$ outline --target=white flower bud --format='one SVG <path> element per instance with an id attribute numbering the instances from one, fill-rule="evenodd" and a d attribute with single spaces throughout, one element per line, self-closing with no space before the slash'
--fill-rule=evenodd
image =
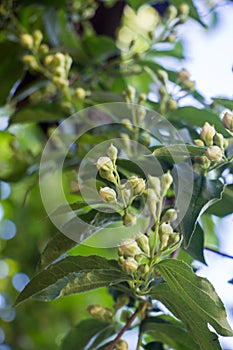
<path id="1" fill-rule="evenodd" d="M 114 175 L 113 172 L 109 171 L 107 171 L 100 169 L 99 171 L 99 175 L 103 178 L 115 184 L 116 184 L 116 180 Z"/>
<path id="2" fill-rule="evenodd" d="M 184 82 L 190 80 L 190 74 L 188 70 L 186 69 L 182 69 L 182 70 L 178 72 L 178 79 L 180 82 Z"/>
<path id="3" fill-rule="evenodd" d="M 163 216 L 161 222 L 171 222 L 176 220 L 177 218 L 177 211 L 174 209 L 168 209 Z"/>
<path id="4" fill-rule="evenodd" d="M 100 157 L 97 161 L 96 165 L 99 170 L 108 171 L 112 172 L 111 171 L 114 169 L 113 164 L 110 158 L 108 157 L 102 156 L 104 157 Z"/>
<path id="5" fill-rule="evenodd" d="M 201 139 L 204 141 L 207 146 L 212 146 L 213 144 L 213 139 L 216 132 L 214 126 L 212 126 L 207 122 L 205 122 L 205 123 L 200 134 Z"/>
<path id="6" fill-rule="evenodd" d="M 151 188 L 155 193 L 158 198 L 160 198 L 161 194 L 161 182 L 159 178 L 154 176 L 149 175 L 148 178 L 148 182 L 149 188 Z"/>
<path id="7" fill-rule="evenodd" d="M 136 176 L 132 176 L 127 180 L 126 187 L 130 186 L 131 189 L 132 187 L 132 191 L 134 196 L 139 195 L 140 195 L 144 192 L 145 188 L 145 180 Z"/>
<path id="8" fill-rule="evenodd" d="M 107 152 L 106 152 L 110 159 L 114 162 L 116 161 L 118 153 L 118 149 L 112 144 L 111 145 L 107 150 Z"/>
<path id="9" fill-rule="evenodd" d="M 176 244 L 180 241 L 180 235 L 179 233 L 175 233 L 174 231 L 174 233 L 170 235 L 168 241 L 167 246 L 170 247 L 174 246 Z"/>
<path id="10" fill-rule="evenodd" d="M 177 9 L 174 5 L 170 5 L 167 10 L 166 13 L 166 17 L 170 20 L 172 20 L 176 18 L 178 13 Z"/>
<path id="11" fill-rule="evenodd" d="M 130 257 L 136 257 L 134 256 L 141 253 L 141 251 L 136 241 L 132 239 L 127 239 L 119 246 L 118 251 L 118 255 L 120 256 L 124 256 L 125 258 Z"/>
<path id="12" fill-rule="evenodd" d="M 216 133 L 214 137 L 214 143 L 215 145 L 221 147 L 219 148 L 224 149 L 224 138 L 222 134 L 220 133 Z"/>
<path id="13" fill-rule="evenodd" d="M 104 187 L 99 190 L 99 194 L 101 198 L 104 202 L 108 202 L 111 203 L 116 201 L 116 192 L 112 189 L 108 187 Z"/>
<path id="14" fill-rule="evenodd" d="M 153 189 L 149 188 L 148 188 L 146 192 L 147 196 L 147 200 L 150 211 L 152 215 L 155 215 L 156 214 L 157 204 L 158 200 L 159 200 L 156 194 Z"/>
<path id="15" fill-rule="evenodd" d="M 170 173 L 171 172 L 166 172 L 168 173 L 163 174 L 161 178 L 161 192 L 162 196 L 165 196 L 166 195 L 168 190 L 173 182 L 173 179 Z"/>
<path id="16" fill-rule="evenodd" d="M 138 265 L 138 263 L 132 258 L 128 258 L 126 259 L 125 259 L 121 265 L 122 265 L 122 267 L 123 271 L 124 271 L 128 274 L 132 274 L 137 271 Z"/>
<path id="17" fill-rule="evenodd" d="M 222 159 L 223 153 L 220 147 L 216 146 L 213 146 L 209 147 L 206 151 L 206 155 L 209 160 L 214 161 L 220 161 L 218 160 Z"/>
<path id="18" fill-rule="evenodd" d="M 230 129 L 228 130 L 233 131 L 233 114 L 228 112 L 226 112 L 223 117 L 222 122 L 225 128 Z"/>
<path id="19" fill-rule="evenodd" d="M 136 241 L 137 243 L 139 248 L 148 256 L 150 255 L 150 253 L 149 238 L 144 234 L 139 234 L 138 236 L 137 234 Z"/>
<path id="20" fill-rule="evenodd" d="M 136 225 L 137 221 L 137 219 L 135 215 L 130 213 L 126 213 L 123 218 L 123 224 L 126 226 L 132 226 Z"/>
<path id="21" fill-rule="evenodd" d="M 195 139 L 194 142 L 195 145 L 200 147 L 204 147 L 205 146 L 204 142 L 200 139 Z"/>
<path id="22" fill-rule="evenodd" d="M 32 49 L 34 44 L 33 37 L 29 34 L 22 34 L 20 37 L 20 42 L 22 46 L 28 49 Z"/>

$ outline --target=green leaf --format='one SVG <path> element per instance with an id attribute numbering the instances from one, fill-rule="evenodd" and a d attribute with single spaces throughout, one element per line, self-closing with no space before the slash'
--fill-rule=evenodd
<path id="1" fill-rule="evenodd" d="M 64 119 L 65 115 L 66 114 L 62 112 L 61 108 L 58 104 L 52 103 L 54 104 L 40 103 L 41 104 L 27 106 L 21 109 L 13 115 L 12 122 L 16 123 L 21 122 L 27 121 L 44 122 L 55 121 L 59 120 Z"/>
<path id="2" fill-rule="evenodd" d="M 207 213 L 210 214 L 217 215 L 215 216 L 223 217 L 232 213 L 233 209 L 233 185 L 226 185 L 224 189 L 221 200 L 216 203 L 212 205 L 207 209 Z"/>
<path id="3" fill-rule="evenodd" d="M 88 348 L 88 350 L 95 350 L 98 345 L 104 340 L 115 333 L 115 329 L 112 324 L 110 324 L 94 319 L 86 319 L 78 323 L 68 334 L 64 339 L 60 348 L 60 350 L 65 350 L 84 349 Z"/>
<path id="4" fill-rule="evenodd" d="M 193 258 L 205 264 L 206 264 L 205 258 L 203 253 L 204 251 L 204 234 L 203 230 L 199 224 L 197 223 L 195 230 L 193 233 L 190 243 L 187 249 L 185 249 Z"/>
<path id="5" fill-rule="evenodd" d="M 150 51 L 149 55 L 150 55 L 152 59 L 154 56 L 154 58 L 162 56 L 169 56 L 180 59 L 184 59 L 183 48 L 183 46 L 181 42 L 176 42 L 174 46 L 173 44 L 171 49 L 163 50 L 156 50 L 156 48 Z"/>
<path id="6" fill-rule="evenodd" d="M 145 2 L 144 0 L 128 0 L 129 5 L 135 10 L 136 10 L 141 6 L 146 3 Z"/>
<path id="7" fill-rule="evenodd" d="M 147 317 L 141 324 L 140 328 L 142 332 L 151 335 L 155 339 L 169 346 L 176 350 L 200 350 L 200 349 L 189 334 L 184 328 L 181 323 L 176 322 L 170 322 L 165 320 L 161 317 Z"/>
<path id="8" fill-rule="evenodd" d="M 219 246 L 219 241 L 215 231 L 215 224 L 212 216 L 206 213 L 204 213 L 201 217 L 201 225 L 203 229 L 204 233 L 204 245 L 208 247 L 216 248 L 216 250 Z"/>
<path id="9" fill-rule="evenodd" d="M 120 268 L 116 260 L 108 260 L 102 257 L 95 255 L 86 257 L 84 256 L 71 256 L 51 265 L 47 269 L 40 272 L 28 283 L 17 299 L 16 304 L 20 303 L 31 297 L 45 301 L 57 299 L 71 294 L 75 294 L 103 287 L 108 287 L 113 284 L 129 280 L 130 276 L 124 273 Z"/>
<path id="10" fill-rule="evenodd" d="M 120 51 L 119 50 L 116 46 L 114 40 L 113 40 L 109 37 L 102 35 L 98 35 L 100 36 L 88 36 L 83 40 L 83 44 L 85 48 L 87 54 L 89 58 L 89 60 L 93 60 L 95 62 L 102 63 L 107 59 L 112 56 L 118 55 Z"/>
<path id="11" fill-rule="evenodd" d="M 232 99 L 220 98 L 213 98 L 214 102 L 223 106 L 231 110 L 233 110 L 233 101 Z"/>
<path id="12" fill-rule="evenodd" d="M 6 104 L 5 103 L 13 86 L 23 75 L 23 65 L 19 57 L 22 50 L 21 46 L 13 42 L 5 41 L 0 43 L 0 63 L 1 61 L 0 70 L 1 81 L 0 88 L 0 105 Z"/>
<path id="13" fill-rule="evenodd" d="M 177 162 L 182 161 L 189 156 L 193 157 L 194 156 L 200 156 L 204 155 L 205 151 L 205 147 L 200 147 L 192 145 L 176 144 L 172 145 L 166 146 L 155 146 L 152 154 L 157 157 L 165 157 L 166 160 L 170 162 L 172 160 Z M 174 157 L 175 159 L 172 158 Z"/>
<path id="14" fill-rule="evenodd" d="M 0 107 L 0 120 L 1 130 L 5 130 L 8 126 L 9 124 L 9 120 L 11 116 L 14 112 L 15 109 L 14 109 L 12 105 L 8 104 L 7 105 Z"/>
<path id="15" fill-rule="evenodd" d="M 223 136 L 229 137 L 229 135 L 225 128 L 223 126 L 218 114 L 216 114 L 209 110 L 196 108 L 196 107 L 187 106 L 185 107 L 181 107 L 178 109 L 174 111 L 169 112 L 168 115 L 168 119 L 172 121 L 173 120 L 181 120 L 195 126 L 198 126 L 203 127 L 203 126 L 205 122 L 209 122 L 210 124 L 215 126 L 215 129 L 219 132 L 223 134 Z"/>
<path id="16" fill-rule="evenodd" d="M 211 205 L 221 198 L 222 193 L 224 186 L 222 182 L 218 179 L 214 180 L 207 179 L 206 177 L 195 174 L 195 177 L 192 189 L 190 185 L 190 191 L 192 191 L 191 195 L 191 199 L 190 203 L 187 203 L 187 209 L 186 213 L 181 222 L 178 229 L 181 234 L 183 235 L 184 239 L 184 245 L 186 249 L 189 246 L 191 239 L 197 224 L 197 221 L 203 212 Z"/>
<path id="17" fill-rule="evenodd" d="M 166 283 L 162 283 L 152 288 L 151 293 L 152 298 L 160 301 L 178 318 L 183 321 L 189 332 L 193 338 L 195 342 L 199 345 L 201 350 L 221 350 L 217 335 L 208 329 L 207 322 L 202 320 L 196 310 L 192 308 L 188 302 L 186 301 L 179 295 L 169 288 L 169 285 Z"/>
<path id="18" fill-rule="evenodd" d="M 189 304 L 190 308 L 194 310 L 204 322 L 211 324 L 218 333 L 225 336 L 232 336 L 233 332 L 228 323 L 226 317 L 226 312 L 222 302 L 211 283 L 207 279 L 197 276 L 193 271 L 189 265 L 181 261 L 173 259 L 166 259 L 158 263 L 156 267 L 168 284 L 173 293 L 179 295 L 182 300 Z"/>

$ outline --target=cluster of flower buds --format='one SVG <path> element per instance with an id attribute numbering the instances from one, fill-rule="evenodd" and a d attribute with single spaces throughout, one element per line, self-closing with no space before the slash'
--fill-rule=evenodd
<path id="1" fill-rule="evenodd" d="M 72 58 L 67 54 L 64 54 L 60 52 L 56 52 L 58 53 L 47 55 L 44 59 L 44 63 L 45 67 L 49 70 L 52 76 L 52 80 L 55 85 L 62 90 L 67 88 L 69 84 L 68 80 L 68 76 L 71 66 L 72 62 Z"/>
<path id="2" fill-rule="evenodd" d="M 210 162 L 214 162 L 218 161 L 222 159 L 224 155 L 224 150 L 227 146 L 227 141 L 223 136 L 221 133 L 217 133 L 213 125 L 212 127 L 208 122 L 205 122 L 200 134 L 200 139 L 198 139 L 194 140 L 194 143 L 198 146 L 206 146 L 208 147 L 205 153 L 206 155 L 202 157 L 197 158 L 197 159 L 203 166 L 208 168 L 210 164 Z"/>
<path id="3" fill-rule="evenodd" d="M 43 33 L 39 30 L 35 30 L 32 35 L 26 33 L 21 35 L 20 38 L 20 42 L 23 47 L 32 52 L 32 54 L 27 54 L 23 56 L 22 60 L 29 68 L 33 70 L 38 70 L 39 68 L 39 64 L 36 55 L 45 55 L 49 50 L 48 46 L 45 44 L 41 44 L 43 37 Z"/>
<path id="4" fill-rule="evenodd" d="M 138 234 L 136 239 L 128 239 L 123 242 L 118 249 L 119 263 L 124 271 L 129 274 L 133 274 L 137 272 L 138 275 L 143 277 L 147 274 L 149 270 L 149 265 L 143 260 L 148 257 L 149 257 L 150 253 L 150 249 L 149 238 L 144 234 Z M 141 263 L 141 259 L 143 262 Z"/>
<path id="5" fill-rule="evenodd" d="M 136 95 L 136 90 L 133 86 L 129 85 L 128 85 L 123 93 L 123 96 L 126 103 L 135 104 L 141 105 L 147 98 L 147 95 L 143 93 L 139 94 L 137 98 Z"/>
<path id="6" fill-rule="evenodd" d="M 87 310 L 92 317 L 105 322 L 111 322 L 114 315 L 113 311 L 111 309 L 105 308 L 99 305 L 89 305 L 87 309 Z"/>
<path id="7" fill-rule="evenodd" d="M 161 251 L 166 250 L 171 248 L 175 245 L 180 241 L 180 234 L 176 232 L 173 231 L 173 228 L 171 224 L 173 222 L 177 219 L 177 211 L 174 209 L 169 209 L 165 211 L 165 212 L 162 216 L 160 223 L 159 230 L 160 243 L 159 250 Z"/>
<path id="8" fill-rule="evenodd" d="M 99 171 L 99 175 L 103 178 L 115 184 L 116 184 L 116 181 L 113 170 L 114 170 L 114 166 L 112 161 L 109 157 L 105 156 L 101 156 L 97 161 L 96 166 Z"/>
<path id="9" fill-rule="evenodd" d="M 183 89 L 185 90 L 192 91 L 195 89 L 195 81 L 193 81 L 190 79 L 190 75 L 189 71 L 183 68 L 178 73 L 177 77 L 178 81 Z"/>
<path id="10" fill-rule="evenodd" d="M 176 110 L 178 107 L 177 102 L 169 93 L 167 89 L 168 75 L 166 71 L 161 69 L 157 71 L 157 77 L 162 86 L 159 87 L 160 105 L 160 109 L 161 113 L 165 112 L 166 111 Z"/>

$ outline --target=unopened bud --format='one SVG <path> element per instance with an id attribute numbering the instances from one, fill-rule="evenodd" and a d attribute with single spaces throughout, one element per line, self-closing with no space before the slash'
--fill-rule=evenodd
<path id="1" fill-rule="evenodd" d="M 138 102 L 139 106 L 141 104 L 145 101 L 146 101 L 147 97 L 147 95 L 143 93 L 141 93 L 138 98 L 137 104 Z"/>
<path id="2" fill-rule="evenodd" d="M 177 218 L 177 211 L 174 209 L 170 209 L 166 210 L 166 211 L 161 220 L 161 222 L 172 222 L 176 220 Z"/>
<path id="3" fill-rule="evenodd" d="M 114 175 L 112 171 L 107 171 L 100 169 L 99 172 L 100 177 L 102 177 L 102 178 L 107 180 L 115 184 L 116 182 L 115 176 Z"/>
<path id="4" fill-rule="evenodd" d="M 204 142 L 200 139 L 195 139 L 194 142 L 195 145 L 200 147 L 204 147 L 205 146 Z"/>
<path id="5" fill-rule="evenodd" d="M 214 126 L 212 126 L 207 122 L 206 121 L 201 131 L 200 136 L 203 141 L 204 141 L 207 146 L 212 146 L 213 144 L 213 139 L 216 132 Z"/>
<path id="6" fill-rule="evenodd" d="M 58 52 L 54 55 L 53 60 L 53 65 L 56 66 L 63 66 L 64 68 L 65 64 L 65 55 L 59 52 Z"/>
<path id="7" fill-rule="evenodd" d="M 118 152 L 118 150 L 112 143 L 109 148 L 108 146 L 107 152 L 106 152 L 108 156 L 112 161 L 113 162 L 115 162 L 117 158 Z"/>
<path id="8" fill-rule="evenodd" d="M 47 67 L 51 64 L 54 58 L 54 56 L 52 55 L 47 55 L 44 59 L 44 65 Z"/>
<path id="9" fill-rule="evenodd" d="M 164 70 L 158 70 L 157 72 L 157 76 L 160 82 L 162 82 L 163 85 L 167 85 L 166 84 L 168 80 L 168 75 L 166 71 Z"/>
<path id="10" fill-rule="evenodd" d="M 175 42 L 176 38 L 176 34 L 172 32 L 173 33 L 171 33 L 167 36 L 165 41 L 171 43 Z"/>
<path id="11" fill-rule="evenodd" d="M 142 144 L 147 147 L 149 146 L 151 142 L 151 138 L 148 132 L 144 131 L 140 133 L 138 141 Z"/>
<path id="12" fill-rule="evenodd" d="M 144 192 L 145 188 L 145 180 L 136 176 L 131 176 L 127 181 L 126 186 L 126 188 L 128 184 L 132 189 L 133 193 L 134 196 L 139 195 L 140 195 Z"/>
<path id="13" fill-rule="evenodd" d="M 123 271 L 127 273 L 128 274 L 132 274 L 137 271 L 138 265 L 138 263 L 132 258 L 128 258 L 123 261 L 122 266 Z"/>
<path id="14" fill-rule="evenodd" d="M 189 13 L 190 9 L 189 5 L 185 3 L 184 3 L 180 5 L 178 9 L 180 15 L 185 16 L 187 17 Z"/>
<path id="15" fill-rule="evenodd" d="M 65 55 L 65 68 L 66 72 L 69 72 L 70 69 L 72 64 L 72 59 L 70 55 L 66 54 Z"/>
<path id="16" fill-rule="evenodd" d="M 223 153 L 220 147 L 216 146 L 213 146 L 209 147 L 206 151 L 206 155 L 209 160 L 214 161 L 220 161 L 218 160 L 222 159 Z"/>
<path id="17" fill-rule="evenodd" d="M 125 309 L 123 310 L 122 311 L 120 317 L 120 321 L 125 323 L 129 320 L 132 315 L 132 312 L 129 310 Z"/>
<path id="18" fill-rule="evenodd" d="M 84 100 L 86 96 L 86 91 L 82 88 L 78 87 L 80 88 L 76 88 L 74 94 L 75 92 L 75 97 L 79 100 Z"/>
<path id="19" fill-rule="evenodd" d="M 153 189 L 149 188 L 148 188 L 146 192 L 147 196 L 147 201 L 151 214 L 154 215 L 156 214 L 157 204 L 158 200 L 158 196 L 156 194 Z"/>
<path id="20" fill-rule="evenodd" d="M 122 123 L 124 127 L 130 131 L 134 130 L 133 129 L 133 126 L 130 120 L 125 118 L 123 119 L 122 119 L 121 123 Z"/>
<path id="21" fill-rule="evenodd" d="M 165 222 L 161 224 L 159 228 L 160 245 L 160 249 L 164 249 L 168 244 L 169 236 L 173 233 L 173 229 L 169 223 L 165 223 Z"/>
<path id="22" fill-rule="evenodd" d="M 176 100 L 172 99 L 169 99 L 167 103 L 167 108 L 169 111 L 176 110 L 178 107 Z"/>
<path id="23" fill-rule="evenodd" d="M 107 202 L 112 203 L 116 201 L 116 192 L 112 189 L 108 187 L 104 187 L 99 190 L 99 194 L 101 198 L 104 202 Z"/>
<path id="24" fill-rule="evenodd" d="M 170 235 L 168 241 L 167 246 L 170 247 L 174 246 L 176 244 L 180 241 L 180 234 L 178 233 L 174 233 Z"/>
<path id="25" fill-rule="evenodd" d="M 123 218 L 123 224 L 126 226 L 133 226 L 137 223 L 137 219 L 135 215 L 130 213 L 126 213 Z"/>
<path id="26" fill-rule="evenodd" d="M 133 257 L 136 255 L 141 253 L 141 250 L 140 250 L 138 245 L 136 241 L 132 239 L 127 239 L 129 240 L 126 240 L 119 246 L 118 251 L 118 255 L 120 256 L 124 256 L 125 258 L 129 257 Z"/>
<path id="27" fill-rule="evenodd" d="M 153 189 L 153 190 L 158 198 L 161 196 L 161 182 L 159 178 L 154 176 L 149 175 L 148 178 L 148 182 L 149 188 Z"/>
<path id="28" fill-rule="evenodd" d="M 38 68 L 38 64 L 36 58 L 32 55 L 24 55 L 22 59 L 23 63 L 27 65 L 32 69 L 37 70 Z"/>
<path id="29" fill-rule="evenodd" d="M 113 314 L 112 310 L 103 307 L 99 305 L 89 305 L 87 309 L 87 310 L 91 316 L 102 321 L 109 322 L 111 322 L 113 315 Z"/>
<path id="30" fill-rule="evenodd" d="M 233 131 L 233 114 L 228 112 L 225 112 L 224 116 L 223 117 L 222 122 L 225 128 L 230 129 L 228 130 Z"/>
<path id="31" fill-rule="evenodd" d="M 39 47 L 43 38 L 43 35 L 41 31 L 39 30 L 35 30 L 33 33 L 34 42 L 34 46 L 37 48 Z"/>
<path id="32" fill-rule="evenodd" d="M 39 49 L 39 53 L 43 55 L 44 55 L 49 52 L 49 48 L 48 45 L 44 44 L 40 45 Z"/>
<path id="33" fill-rule="evenodd" d="M 52 80 L 53 82 L 58 88 L 63 89 L 67 87 L 68 85 L 68 81 L 62 77 L 57 76 L 53 76 Z"/>
<path id="34" fill-rule="evenodd" d="M 221 147 L 219 148 L 224 149 L 224 138 L 222 134 L 220 133 L 216 133 L 214 137 L 214 143 L 215 145 Z"/>
<path id="35" fill-rule="evenodd" d="M 183 82 L 183 89 L 191 91 L 194 91 L 195 89 L 195 81 L 187 80 Z"/>
<path id="36" fill-rule="evenodd" d="M 143 264 L 139 266 L 137 271 L 140 276 L 143 277 L 147 274 L 148 274 L 148 273 L 150 269 L 148 264 Z"/>
<path id="37" fill-rule="evenodd" d="M 140 234 L 136 237 L 136 241 L 139 248 L 148 256 L 150 255 L 150 253 L 149 238 L 144 234 Z"/>
<path id="38" fill-rule="evenodd" d="M 108 157 L 102 156 L 104 157 L 100 157 L 97 161 L 96 165 L 99 170 L 108 171 L 113 171 L 113 168 L 114 170 L 113 164 L 110 158 Z"/>
<path id="39" fill-rule="evenodd" d="M 29 34 L 22 34 L 20 37 L 20 42 L 22 46 L 28 49 L 32 49 L 34 44 L 33 37 Z"/>
<path id="40" fill-rule="evenodd" d="M 129 85 L 128 85 L 126 89 L 126 96 L 127 96 L 130 103 L 134 103 L 135 98 L 136 90 L 133 86 Z"/>
<path id="41" fill-rule="evenodd" d="M 178 13 L 177 9 L 174 5 L 170 5 L 167 9 L 166 13 L 166 17 L 170 20 L 171 20 L 175 19 Z"/>
<path id="42" fill-rule="evenodd" d="M 60 67 L 56 67 L 53 71 L 54 75 L 58 76 L 59 77 L 63 77 L 64 78 L 65 77 L 65 73 L 64 68 Z"/>
<path id="43" fill-rule="evenodd" d="M 121 340 L 116 344 L 115 349 L 118 350 L 128 350 L 128 344 L 123 340 Z"/>
<path id="44" fill-rule="evenodd" d="M 190 80 L 190 74 L 188 70 L 183 68 L 184 69 L 180 69 L 182 70 L 178 72 L 178 79 L 181 83 L 182 82 Z"/>
<path id="45" fill-rule="evenodd" d="M 161 178 L 161 192 L 162 196 L 165 196 L 166 195 L 168 190 L 173 182 L 173 179 L 170 173 L 171 172 L 166 172 L 168 173 L 163 174 Z"/>
<path id="46" fill-rule="evenodd" d="M 167 95 L 167 90 L 165 86 L 160 86 L 159 90 L 159 94 L 162 99 L 164 99 Z"/>

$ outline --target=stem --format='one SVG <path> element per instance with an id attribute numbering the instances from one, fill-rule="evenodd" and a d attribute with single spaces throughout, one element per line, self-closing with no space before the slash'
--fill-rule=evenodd
<path id="1" fill-rule="evenodd" d="M 129 319 L 125 325 L 118 334 L 111 344 L 107 346 L 104 350 L 113 350 L 115 346 L 119 341 L 122 336 L 129 328 L 137 316 L 138 312 L 140 311 L 138 307 L 133 314 Z"/>
<path id="2" fill-rule="evenodd" d="M 208 247 L 205 247 L 204 249 L 219 255 L 223 257 L 224 257 L 228 258 L 233 259 L 233 256 L 230 255 L 216 250 Z"/>
<path id="3" fill-rule="evenodd" d="M 138 336 L 138 340 L 136 348 L 136 350 L 140 350 L 142 342 L 142 333 L 140 332 Z"/>
<path id="4" fill-rule="evenodd" d="M 151 254 L 152 260 L 155 254 L 155 251 L 157 243 L 159 230 L 160 219 L 162 208 L 162 198 L 158 203 L 157 218 L 155 222 L 155 229 L 154 240 L 152 248 Z"/>

